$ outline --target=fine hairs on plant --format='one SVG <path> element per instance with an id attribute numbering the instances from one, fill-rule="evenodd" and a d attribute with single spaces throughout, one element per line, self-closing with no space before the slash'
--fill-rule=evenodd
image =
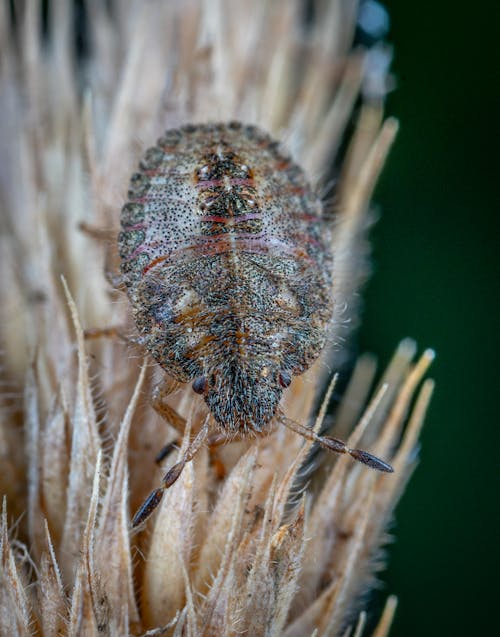
<path id="1" fill-rule="evenodd" d="M 0 388 L 0 484 L 3 501 L 0 528 L 0 635 L 53 636 L 99 635 L 274 636 L 388 635 L 397 601 L 390 596 L 381 616 L 367 623 L 366 598 L 384 564 L 382 549 L 395 506 L 417 462 L 416 444 L 433 388 L 432 380 L 423 380 L 434 354 L 429 349 L 417 358 L 413 341 L 402 341 L 385 371 L 377 373 L 374 357 L 363 355 L 350 367 L 349 334 L 358 321 L 357 291 L 367 275 L 366 238 L 372 192 L 398 128 L 396 121 L 383 115 L 391 52 L 385 42 L 354 39 L 364 5 L 350 0 L 281 1 L 201 0 L 150 2 L 116 0 L 81 4 L 18 2 L 0 4 Z M 275 426 L 268 436 L 238 440 L 213 451 L 203 443 L 164 495 L 153 516 L 135 530 L 130 519 L 168 470 L 181 460 L 207 420 L 208 408 L 189 384 L 172 382 L 165 410 L 182 421 L 169 423 L 152 409 L 155 387 L 166 376 L 139 341 L 128 298 L 112 284 L 119 270 L 117 238 L 129 180 L 145 150 L 167 130 L 194 123 L 237 121 L 257 125 L 281 142 L 317 193 L 328 195 L 323 204 L 332 229 L 334 311 L 326 345 L 317 361 L 284 390 L 279 416 L 320 436 L 341 437 L 350 449 L 364 449 L 391 464 L 394 474 L 376 472 L 346 455 L 327 453 L 286 426 Z M 174 441 L 158 467 L 154 455 Z M 350 376 L 340 402 L 336 394 Z M 326 415 L 333 395 L 334 414 Z"/>

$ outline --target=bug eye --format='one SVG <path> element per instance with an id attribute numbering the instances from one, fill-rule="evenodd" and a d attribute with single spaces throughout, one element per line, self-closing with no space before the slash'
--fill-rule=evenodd
<path id="1" fill-rule="evenodd" d="M 279 374 L 279 384 L 284 388 L 286 388 L 291 384 L 292 380 L 291 374 L 288 372 L 284 371 Z"/>
<path id="2" fill-rule="evenodd" d="M 207 388 L 207 379 L 203 376 L 196 378 L 192 384 L 192 389 L 193 387 L 194 392 L 201 395 L 204 394 Z"/>

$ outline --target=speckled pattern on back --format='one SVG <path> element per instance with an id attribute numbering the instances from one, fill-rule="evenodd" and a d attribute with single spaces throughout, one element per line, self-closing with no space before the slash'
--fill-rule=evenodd
<path id="1" fill-rule="evenodd" d="M 279 143 L 257 127 L 233 122 L 226 124 L 189 125 L 166 132 L 141 160 L 139 172 L 132 176 L 127 202 L 122 210 L 119 243 L 121 270 L 133 308 L 136 325 L 151 355 L 170 376 L 182 382 L 203 378 L 204 398 L 220 428 L 229 434 L 265 431 L 271 423 L 283 391 L 292 377 L 305 371 L 322 350 L 332 313 L 332 264 L 330 232 L 323 219 L 321 202 L 308 184 L 302 170 L 281 149 Z"/>

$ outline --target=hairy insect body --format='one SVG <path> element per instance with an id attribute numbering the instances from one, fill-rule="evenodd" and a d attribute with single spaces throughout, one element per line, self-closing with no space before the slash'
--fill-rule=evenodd
<path id="1" fill-rule="evenodd" d="M 122 209 L 119 243 L 122 272 L 132 304 L 136 325 L 150 353 L 169 375 L 182 382 L 194 381 L 193 389 L 202 394 L 216 422 L 227 435 L 266 431 L 272 422 L 284 388 L 290 383 L 292 377 L 305 371 L 322 350 L 332 313 L 332 261 L 329 232 L 322 218 L 322 204 L 308 184 L 301 169 L 282 152 L 278 144 L 256 127 L 234 123 L 193 126 L 168 131 L 145 155 L 138 173 L 132 177 L 128 202 Z"/>

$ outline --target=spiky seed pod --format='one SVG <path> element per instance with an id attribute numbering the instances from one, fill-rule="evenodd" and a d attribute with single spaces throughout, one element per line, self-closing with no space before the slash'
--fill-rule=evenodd
<path id="1" fill-rule="evenodd" d="M 283 409 L 289 419 L 320 429 L 325 423 L 325 407 L 316 415 L 316 405 L 333 366 L 339 366 L 343 356 L 339 334 L 346 334 L 346 312 L 355 319 L 352 292 L 364 277 L 363 234 L 371 194 L 396 130 L 396 122 L 382 118 L 383 95 L 373 93 L 373 86 L 385 85 L 386 77 L 373 78 L 369 50 L 350 50 L 356 13 L 355 2 L 315 2 L 311 21 L 304 23 L 301 2 L 257 1 L 250 10 L 244 1 L 143 3 L 132 1 L 86 4 L 86 58 L 75 57 L 71 3 L 52 2 L 44 30 L 38 3 L 16 3 L 13 22 L 6 3 L 0 4 L 0 203 L 0 331 L 2 396 L 0 406 L 0 489 L 4 497 L 0 529 L 0 635 L 278 635 L 293 636 L 362 633 L 366 616 L 358 602 L 381 566 L 380 549 L 389 519 L 416 462 L 415 447 L 433 385 L 428 379 L 418 388 L 433 355 L 428 350 L 415 362 L 414 344 L 404 341 L 371 397 L 375 363 L 366 357 L 359 360 L 331 432 L 390 460 L 396 473 L 381 476 L 343 457 L 321 456 L 306 470 L 311 444 L 282 426 L 263 441 L 230 444 L 219 453 L 226 475 L 219 478 L 205 447 L 186 467 L 143 532 L 130 533 L 130 516 L 161 477 L 153 462 L 155 452 L 177 435 L 149 406 L 158 371 L 141 349 L 116 338 L 85 340 L 84 329 L 117 326 L 108 332 L 134 338 L 132 326 L 122 332 L 129 313 L 124 295 L 111 290 L 103 274 L 116 271 L 117 255 L 112 244 L 95 239 L 117 234 L 118 212 L 126 197 L 125 186 L 146 142 L 189 121 L 254 121 L 285 143 L 316 185 L 325 180 L 362 87 L 363 97 L 355 131 L 339 175 L 333 250 L 336 267 L 332 294 L 335 302 L 334 333 L 323 358 L 289 387 Z M 188 422 L 181 446 L 164 460 L 167 467 L 178 461 L 205 416 L 202 399 L 179 387 L 170 403 Z M 387 635 L 396 601 L 390 597 L 374 637 Z M 141 170 L 147 170 L 159 160 L 155 152 L 146 154 Z M 131 203 L 124 213 L 135 223 L 142 210 Z"/>

